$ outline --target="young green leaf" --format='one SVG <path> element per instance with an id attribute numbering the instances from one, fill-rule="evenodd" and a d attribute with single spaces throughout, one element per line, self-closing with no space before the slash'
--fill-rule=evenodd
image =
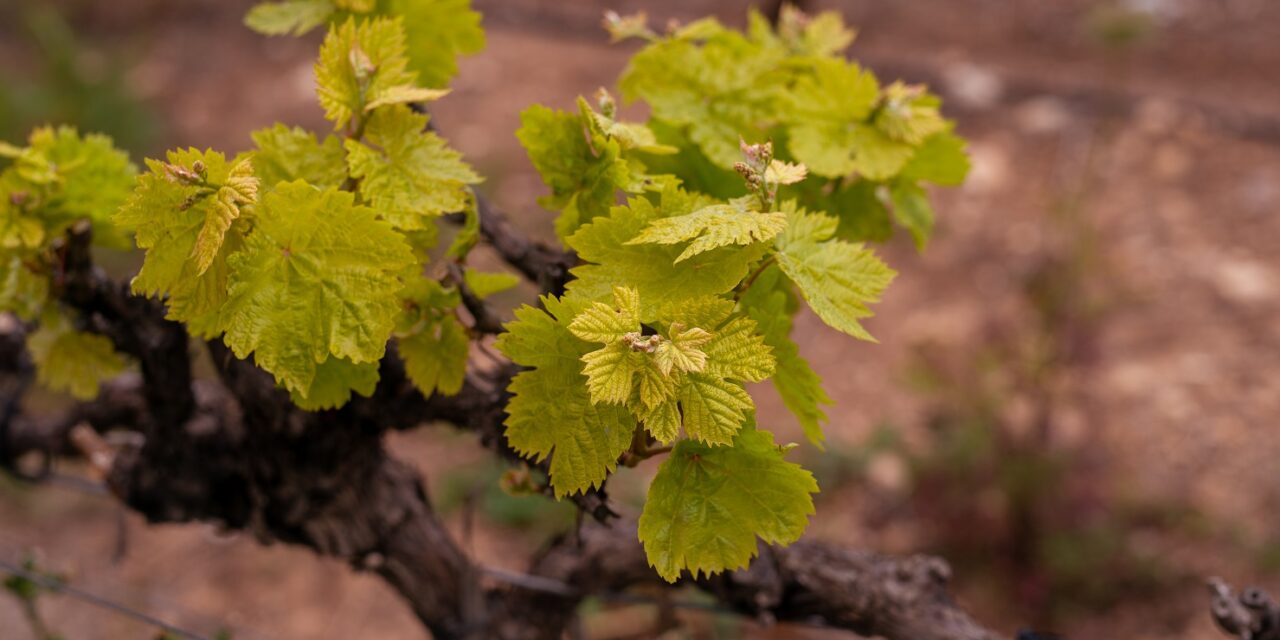
<path id="1" fill-rule="evenodd" d="M 370 20 L 349 19 L 344 24 L 331 28 L 324 42 L 315 69 L 318 96 L 327 118 L 335 123 L 335 129 L 344 127 L 354 117 L 359 117 L 379 106 L 430 99 L 440 95 L 436 92 L 418 91 L 416 74 L 407 69 L 404 28 L 399 18 L 377 18 Z"/>
<path id="2" fill-rule="evenodd" d="M 845 26 L 843 18 L 837 11 L 828 11 L 811 16 L 792 5 L 783 4 L 778 16 L 776 33 L 769 19 L 754 9 L 749 13 L 749 33 L 752 39 L 765 45 L 780 48 L 797 57 L 824 58 L 840 55 L 853 41 L 856 33 Z"/>
<path id="3" fill-rule="evenodd" d="M 857 179 L 831 192 L 828 197 L 821 201 L 821 208 L 840 218 L 836 237 L 853 242 L 885 242 L 893 236 L 894 228 L 889 209 L 891 201 L 887 186 L 864 179 Z"/>
<path id="4" fill-rule="evenodd" d="M 947 128 L 947 124 L 940 114 L 937 98 L 927 94 L 922 86 L 909 86 L 898 80 L 885 89 L 882 103 L 875 116 L 875 126 L 894 140 L 901 141 L 914 146 L 920 145 L 927 137 L 942 132 Z"/>
<path id="5" fill-rule="evenodd" d="M 781 71 L 786 52 L 763 46 L 721 26 L 713 20 L 706 20 L 686 27 L 672 37 L 651 44 L 634 56 L 619 83 L 624 96 L 629 100 L 641 98 L 648 102 L 655 118 L 686 128 L 690 139 L 717 165 L 729 169 L 739 158 L 739 138 L 759 139 L 764 125 L 778 116 L 777 106 L 783 98 L 787 78 Z"/>
<path id="6" fill-rule="evenodd" d="M 554 110 L 534 104 L 521 113 L 522 126 L 516 134 L 543 180 L 552 190 L 551 194 L 539 200 L 541 205 L 561 213 L 555 227 L 562 238 L 570 236 L 584 224 L 607 214 L 615 202 L 617 191 L 637 193 L 644 187 L 635 175 L 636 171 L 623 156 L 619 142 L 602 136 L 591 136 L 580 115 Z"/>
<path id="7" fill-rule="evenodd" d="M 648 18 L 646 13 L 642 11 L 626 15 L 619 14 L 615 11 L 610 10 L 605 12 L 604 25 L 610 36 L 611 44 L 634 38 L 653 41 L 659 37 L 648 26 Z"/>
<path id="8" fill-rule="evenodd" d="M 859 320 L 873 315 L 867 305 L 877 301 L 896 273 L 878 259 L 873 252 L 858 245 L 832 239 L 838 224 L 837 220 L 826 215 L 799 210 L 792 214 L 790 227 L 777 238 L 777 265 L 799 289 L 801 294 L 820 318 L 830 326 L 857 338 L 874 341 L 873 337 L 860 325 Z"/>
<path id="9" fill-rule="evenodd" d="M 701 348 L 713 339 L 713 335 L 700 327 L 685 328 L 683 323 L 676 322 L 671 325 L 667 339 L 659 344 L 654 351 L 654 359 L 658 368 L 664 376 L 670 376 L 673 370 L 687 373 L 704 371 L 707 365 L 707 355 Z"/>
<path id="10" fill-rule="evenodd" d="M 104 336 L 75 330 L 68 319 L 64 318 L 59 311 L 50 309 L 41 315 L 41 326 L 27 337 L 27 347 L 36 366 L 38 382 L 53 390 L 64 391 L 81 400 L 89 400 L 97 395 L 100 383 L 116 376 L 124 370 L 126 362 L 120 354 L 116 353 L 110 340 Z"/>
<path id="11" fill-rule="evenodd" d="M 192 256 L 195 262 L 197 276 L 203 275 L 213 263 L 220 251 L 229 228 L 240 215 L 241 207 L 257 202 L 259 181 L 255 176 L 253 166 L 249 159 L 245 158 L 236 161 L 231 164 L 224 182 L 217 185 L 210 202 L 203 225 L 197 236 Z"/>
<path id="12" fill-rule="evenodd" d="M 638 235 L 626 244 L 676 244 L 692 240 L 676 259 L 677 263 L 716 248 L 731 245 L 747 245 L 772 239 L 786 228 L 787 218 L 785 212 L 758 212 L 750 208 L 752 198 L 736 200 L 726 204 L 717 204 L 704 207 L 686 215 L 657 219 L 652 222 Z"/>
<path id="13" fill-rule="evenodd" d="M 593 302 L 575 316 L 568 328 L 579 339 L 605 345 L 582 356 L 583 370 L 592 404 L 627 405 L 656 438 L 668 443 L 678 435 L 682 410 L 684 427 L 692 437 L 711 443 L 728 444 L 755 407 L 740 382 L 765 380 L 773 371 L 774 361 L 762 338 L 755 334 L 755 323 L 747 318 L 731 318 L 733 302 L 718 298 L 696 298 L 660 317 L 666 329 L 660 333 L 643 335 L 640 322 L 642 303 L 635 289 L 615 288 L 613 304 Z"/>
<path id="14" fill-rule="evenodd" d="M 446 252 L 447 257 L 463 263 L 471 251 L 480 242 L 480 230 L 481 224 L 479 207 L 474 194 L 468 201 L 463 211 L 464 219 L 463 224 L 451 242 Z"/>
<path id="15" fill-rule="evenodd" d="M 464 280 L 470 290 L 478 297 L 482 299 L 513 288 L 521 283 L 520 277 L 510 273 L 491 273 L 478 271 L 468 267 L 464 272 Z"/>
<path id="16" fill-rule="evenodd" d="M 464 380 L 469 350 L 469 340 L 465 329 L 452 315 L 445 316 L 414 334 L 398 339 L 399 353 L 404 358 L 406 372 L 412 382 L 423 394 L 428 396 L 437 391 L 445 395 L 455 395 L 461 388 Z"/>
<path id="17" fill-rule="evenodd" d="M 224 311 L 227 344 L 240 359 L 253 354 L 258 365 L 271 373 L 290 391 L 303 392 L 311 387 L 318 364 L 335 355 L 358 364 L 380 360 L 399 311 L 397 295 L 403 286 L 398 277 L 414 260 L 406 241 L 386 223 L 375 219 L 373 210 L 353 204 L 353 194 L 329 189 L 322 191 L 301 181 L 280 184 L 264 197 L 258 208 L 254 230 L 243 250 L 230 257 L 231 287 Z"/>
<path id="18" fill-rule="evenodd" d="M 854 170 L 864 178 L 874 181 L 886 181 L 899 174 L 916 151 L 910 143 L 894 139 L 876 127 L 868 126 L 859 126 L 852 130 L 851 143 L 854 150 Z"/>
<path id="19" fill-rule="evenodd" d="M 770 380 L 785 406 L 796 416 L 809 442 L 820 447 L 825 439 L 821 426 L 828 419 L 821 406 L 832 404 L 832 400 L 823 388 L 821 379 L 800 355 L 798 346 L 790 338 L 793 314 L 797 303 L 788 284 L 777 267 L 770 267 L 762 273 L 745 293 L 740 301 L 743 308 L 756 323 L 765 343 L 771 348 L 776 361 L 776 373 Z"/>
<path id="20" fill-rule="evenodd" d="M 854 63 L 836 59 L 822 59 L 814 62 L 812 75 L 801 77 L 790 96 L 789 148 L 794 156 L 816 174 L 827 177 L 839 177 L 850 174 L 858 168 L 857 157 L 859 153 L 857 129 L 871 126 L 867 121 L 878 98 L 879 88 L 874 75 Z"/>
<path id="21" fill-rule="evenodd" d="M 458 70 L 457 58 L 462 55 L 476 54 L 485 48 L 485 35 L 481 25 L 481 16 L 471 8 L 471 0 L 387 0 L 387 13 L 402 17 L 408 44 L 409 69 L 414 71 L 423 85 L 430 87 L 445 87 Z"/>
<path id="22" fill-rule="evenodd" d="M 33 195 L 28 184 L 19 177 L 12 167 L 0 173 L 0 249 L 11 250 L 37 250 L 43 247 L 47 238 L 44 222 L 38 217 L 31 200 Z"/>
<path id="23" fill-rule="evenodd" d="M 934 213 L 926 192 L 919 185 L 904 181 L 897 181 L 889 188 L 894 207 L 893 212 L 897 222 L 906 228 L 911 235 L 918 250 L 923 251 L 932 232 L 934 224 Z"/>
<path id="24" fill-rule="evenodd" d="M 136 230 L 136 244 L 147 251 L 141 269 L 131 284 L 134 292 L 151 296 L 168 296 L 169 318 L 186 322 L 194 335 L 207 338 L 212 337 L 219 331 L 218 311 L 226 297 L 227 277 L 226 259 L 240 247 L 243 231 L 234 220 L 231 226 L 223 228 L 211 259 L 206 252 L 203 263 L 193 259 L 205 227 L 217 228 L 219 199 L 216 195 L 230 179 L 233 166 L 219 152 L 189 149 L 168 152 L 166 162 L 147 160 L 150 172 L 139 177 L 135 191 L 114 218 L 117 226 Z"/>
<path id="25" fill-rule="evenodd" d="M 12 312 L 20 319 L 27 321 L 35 319 L 43 308 L 49 296 L 49 280 L 47 276 L 34 272 L 19 252 L 0 252 L 0 312 Z"/>
<path id="26" fill-rule="evenodd" d="M 632 395 L 634 376 L 646 366 L 645 356 L 634 350 L 630 344 L 619 340 L 607 344 L 601 348 L 583 355 L 582 359 L 585 364 L 581 373 L 587 376 L 587 387 L 592 404 L 606 404 L 625 405 Z"/>
<path id="27" fill-rule="evenodd" d="M 678 396 L 683 414 L 683 425 L 691 438 L 711 444 L 726 444 L 731 442 L 755 407 L 750 396 L 740 384 L 707 374 L 696 373 L 687 375 L 679 389 Z"/>
<path id="28" fill-rule="evenodd" d="M 708 327 L 713 336 L 701 348 L 706 356 L 705 369 L 681 377 L 678 394 L 686 432 L 693 438 L 711 444 L 729 444 L 754 411 L 754 403 L 742 386 L 742 382 L 759 382 L 773 374 L 775 362 L 770 349 L 758 334 L 755 322 L 745 317 L 730 317 L 734 307 L 730 301 L 718 299 L 712 305 L 697 301 L 685 306 L 673 315 L 673 323 L 691 326 Z"/>
<path id="29" fill-rule="evenodd" d="M 349 401 L 353 391 L 365 397 L 371 396 L 376 388 L 379 378 L 378 364 L 374 362 L 356 364 L 345 358 L 330 357 L 317 365 L 314 378 L 305 392 L 294 390 L 290 392 L 291 400 L 302 409 L 312 411 L 334 409 L 344 405 Z"/>
<path id="30" fill-rule="evenodd" d="M 677 307 L 691 299 L 722 294 L 731 290 L 746 276 L 750 264 L 762 254 L 764 246 L 722 247 L 676 262 L 682 251 L 679 247 L 653 244 L 626 244 L 653 222 L 668 217 L 685 215 L 708 204 L 705 200 L 669 187 L 657 206 L 643 198 L 632 198 L 626 207 L 614 207 L 608 217 L 597 218 L 569 238 L 569 244 L 587 264 L 572 269 L 576 279 L 568 284 L 570 291 L 588 300 L 607 300 L 616 285 L 637 289 L 641 302 L 641 319 L 647 321 L 656 318 L 660 310 Z"/>
<path id="31" fill-rule="evenodd" d="M 970 162 L 965 149 L 965 141 L 950 131 L 945 131 L 928 137 L 921 143 L 900 174 L 903 179 L 928 181 L 939 185 L 952 186 L 961 184 L 969 172 Z"/>
<path id="32" fill-rule="evenodd" d="M 457 289 L 447 288 L 435 280 L 416 275 L 409 278 L 405 289 L 401 295 L 404 307 L 396 327 L 399 354 L 405 361 L 406 373 L 417 388 L 426 396 L 437 392 L 447 395 L 456 394 L 463 385 L 469 353 L 469 338 L 466 330 L 457 320 L 455 311 L 462 300 Z"/>
<path id="33" fill-rule="evenodd" d="M 591 403 L 580 358 L 595 347 L 574 336 L 568 325 L 581 308 L 553 297 L 544 297 L 545 311 L 526 306 L 516 311 L 516 321 L 507 325 L 508 331 L 498 338 L 497 348 L 518 364 L 534 368 L 517 374 L 508 389 L 514 395 L 507 407 L 506 434 L 512 446 L 523 455 L 539 460 L 551 455 L 550 476 L 557 497 L 599 486 L 616 467 L 619 456 L 630 446 L 636 422 L 625 407 Z"/>
<path id="34" fill-rule="evenodd" d="M 814 509 L 811 495 L 819 490 L 812 475 L 796 464 L 784 461 L 783 450 L 775 444 L 770 433 L 745 427 L 729 446 L 710 446 L 690 440 L 680 441 L 653 479 L 639 524 L 639 535 L 650 563 L 665 580 L 675 583 L 684 569 L 697 576 L 745 567 L 758 551 L 757 537 L 770 544 L 788 544 L 800 538 Z"/>
<path id="35" fill-rule="evenodd" d="M 110 216 L 127 198 L 136 173 L 126 154 L 116 149 L 109 137 L 96 134 L 81 135 L 72 127 L 37 127 L 29 137 L 29 146 L 22 149 L 0 183 L 11 211 L 0 216 L 0 226 L 7 217 L 11 230 L 0 232 L 5 245 L 15 245 L 8 236 L 17 237 L 19 246 L 36 247 L 51 235 L 60 235 L 65 226 L 77 220 L 85 219 L 95 224 L 95 243 L 116 248 L 127 248 L 131 245 L 126 237 L 110 223 Z"/>
<path id="36" fill-rule="evenodd" d="M 302 35 L 323 24 L 332 16 L 336 9 L 332 0 L 286 0 L 278 2 L 262 2 L 254 6 L 245 16 L 245 25 L 254 30 L 265 35 Z"/>
<path id="37" fill-rule="evenodd" d="M 622 340 L 628 333 L 639 332 L 641 323 L 640 314 L 640 299 L 637 290 L 623 287 L 615 287 L 613 291 L 613 305 L 596 301 L 574 317 L 568 326 L 574 335 L 583 340 L 590 342 L 610 343 Z"/>
<path id="38" fill-rule="evenodd" d="M 351 175 L 361 180 L 360 191 L 376 210 L 395 227 L 408 230 L 422 229 L 429 225 L 431 217 L 463 210 L 468 206 L 470 195 L 468 185 L 480 182 L 480 178 L 442 138 L 425 130 L 428 118 L 401 105 L 376 110 L 370 120 L 367 131 L 368 144 L 354 140 L 346 140 L 347 159 Z"/>
<path id="39" fill-rule="evenodd" d="M 631 397 L 633 376 L 646 366 L 646 356 L 639 351 L 651 342 L 640 335 L 639 296 L 635 290 L 619 287 L 614 289 L 614 305 L 595 302 L 574 317 L 569 326 L 570 331 L 579 338 L 589 342 L 604 343 L 605 346 L 582 356 L 585 366 L 582 371 L 587 377 L 587 386 L 592 403 L 625 404 Z"/>
<path id="40" fill-rule="evenodd" d="M 852 43 L 856 34 L 846 27 L 840 13 L 835 11 L 826 11 L 813 16 L 807 16 L 793 5 L 784 4 L 780 12 L 778 32 L 798 55 L 822 57 L 838 55 Z"/>
<path id="41" fill-rule="evenodd" d="M 299 127 L 290 128 L 278 123 L 273 127 L 256 131 L 251 135 L 257 147 L 253 155 L 253 166 L 263 188 L 270 189 L 281 182 L 288 182 L 300 179 L 320 188 L 341 186 L 347 177 L 346 155 L 341 142 L 336 136 L 327 136 L 323 142 L 318 142 L 312 134 Z"/>

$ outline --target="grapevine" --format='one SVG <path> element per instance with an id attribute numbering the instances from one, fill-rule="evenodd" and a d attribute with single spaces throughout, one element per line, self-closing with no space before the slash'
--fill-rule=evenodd
<path id="1" fill-rule="evenodd" d="M 600 489 L 620 465 L 661 457 L 637 529 L 651 567 L 667 581 L 745 568 L 764 543 L 787 546 L 804 534 L 819 486 L 758 419 L 748 383 L 770 382 L 813 446 L 822 447 L 830 397 L 790 336 L 796 315 L 807 306 L 823 323 L 857 340 L 875 340 L 865 323 L 896 273 L 869 247 L 902 229 L 924 250 L 935 224 L 927 188 L 960 184 L 969 170 L 964 143 L 941 113 L 939 99 L 922 87 L 881 80 L 843 55 L 855 37 L 834 12 L 810 16 L 786 9 L 776 26 L 752 12 L 744 32 L 707 19 L 654 31 L 642 15 L 605 18 L 615 42 L 640 41 L 615 90 L 577 97 L 569 111 L 536 104 L 524 110 L 516 136 L 547 187 L 539 203 L 555 214 L 556 237 L 576 256 L 563 291 L 549 288 L 504 326 L 495 347 L 520 369 L 509 382 L 503 436 L 531 464 L 546 464 L 546 491 L 565 498 Z M 403 360 L 405 374 L 422 397 L 449 397 L 462 391 L 485 332 L 476 305 L 519 282 L 512 274 L 479 271 L 467 263 L 483 223 L 482 178 L 431 124 L 430 104 L 446 97 L 460 57 L 482 49 L 485 35 L 467 0 L 288 0 L 259 4 L 245 17 L 249 27 L 271 36 L 328 29 L 315 63 L 316 95 L 332 130 L 315 133 L 281 123 L 255 132 L 248 150 L 177 149 L 137 167 L 105 137 L 62 127 L 37 128 L 23 146 L 0 144 L 0 307 L 32 325 L 26 344 L 43 384 L 88 400 L 104 383 L 139 364 L 58 295 L 67 235 L 87 220 L 97 246 L 145 251 L 130 291 L 163 302 L 168 319 L 267 373 L 301 410 L 324 413 L 376 394 L 390 350 Z M 618 101 L 647 105 L 645 122 L 624 119 Z"/>

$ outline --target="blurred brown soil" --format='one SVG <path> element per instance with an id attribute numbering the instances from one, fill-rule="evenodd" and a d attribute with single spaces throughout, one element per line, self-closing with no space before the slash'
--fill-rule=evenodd
<path id="1" fill-rule="evenodd" d="M 1104 301 L 1081 356 L 1055 378 L 1071 402 L 1054 407 L 1052 445 L 1091 452 L 1090 479 L 1103 493 L 1187 506 L 1206 526 L 1133 531 L 1125 545 L 1162 560 L 1177 578 L 1158 598 L 1131 592 L 1111 607 L 1067 617 L 1056 629 L 1069 638 L 1213 638 L 1201 579 L 1214 573 L 1280 590 L 1280 572 L 1264 570 L 1263 556 L 1280 548 L 1280 437 L 1280 331 L 1280 17 L 1280 4 L 1263 0 L 1130 2 L 1151 12 L 1152 35 L 1133 45 L 1107 47 L 1089 34 L 1097 2 L 986 2 L 982 0 L 849 1 L 818 3 L 842 9 L 861 32 L 851 54 L 876 70 L 932 82 L 948 99 L 970 144 L 975 168 L 964 188 L 938 192 L 939 231 L 923 256 L 900 237 L 882 250 L 900 275 L 869 325 L 880 344 L 849 341 L 804 314 L 795 335 L 837 402 L 828 430 L 834 450 L 859 448 L 879 424 L 893 423 L 911 446 L 927 448 L 927 404 L 905 382 L 921 344 L 964 366 L 978 345 L 1021 330 L 1032 317 L 1020 287 L 1048 256 L 1072 255 L 1055 217 L 1065 209 L 1094 232 L 1097 269 L 1071 296 Z M 52 568 L 69 572 L 77 585 L 207 633 L 225 623 L 241 638 L 420 638 L 424 635 L 394 594 L 378 581 L 300 550 L 222 535 L 203 525 L 148 527 L 103 499 L 52 487 L 24 489 L 0 485 L 0 551 L 38 549 Z M 129 85 L 169 123 L 165 146 L 211 146 L 232 152 L 249 145 L 248 131 L 280 121 L 321 130 L 326 126 L 313 99 L 310 60 L 318 40 L 263 39 L 238 26 L 247 2 L 133 0 L 83 8 L 88 37 L 145 52 Z M 543 189 L 513 135 L 521 109 L 534 102 L 569 108 L 575 96 L 613 83 L 631 48 L 610 46 L 595 25 L 603 8 L 646 8 L 658 22 L 713 13 L 740 24 L 739 3 L 707 0 L 564 3 L 547 0 L 479 0 L 488 15 L 489 48 L 464 62 L 454 93 L 433 109 L 439 129 L 489 178 L 483 188 L 524 227 L 547 236 L 550 217 L 533 203 Z M 930 523 L 882 514 L 910 491 L 900 459 L 872 463 L 867 482 L 827 488 L 810 534 L 816 537 L 895 552 L 926 551 Z M 478 462 L 482 453 L 441 426 L 394 439 L 397 454 L 420 463 L 437 495 L 444 477 Z M 45 602 L 50 621 L 73 640 L 150 637 L 146 628 L 57 597 Z M 974 575 L 958 574 L 958 598 L 1000 629 L 1013 631 L 1029 616 Z M 468 543 L 487 564 L 517 569 L 533 543 L 486 525 Z M 798 428 L 767 389 L 759 389 L 762 422 L 777 426 L 783 440 L 800 438 Z M 0 598 L 0 640 L 26 639 L 16 607 Z M 600 637 L 637 628 L 633 612 L 590 619 Z M 765 630 L 746 625 L 756 637 L 809 637 L 813 633 L 792 627 Z"/>

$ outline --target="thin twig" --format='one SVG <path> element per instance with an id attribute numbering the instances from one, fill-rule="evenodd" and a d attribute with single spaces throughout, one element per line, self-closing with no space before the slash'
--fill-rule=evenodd
<path id="1" fill-rule="evenodd" d="M 50 592 L 68 596 L 94 606 L 138 621 L 163 630 L 168 633 L 189 640 L 211 640 L 210 638 L 173 625 L 148 614 L 58 581 L 26 570 L 20 566 L 0 559 L 0 570 L 31 582 Z"/>
<path id="2" fill-rule="evenodd" d="M 770 255 L 767 259 L 762 262 L 747 278 L 740 286 L 735 294 L 735 301 L 740 300 L 742 295 L 749 290 L 752 285 L 763 273 L 769 267 L 776 263 L 776 256 Z"/>

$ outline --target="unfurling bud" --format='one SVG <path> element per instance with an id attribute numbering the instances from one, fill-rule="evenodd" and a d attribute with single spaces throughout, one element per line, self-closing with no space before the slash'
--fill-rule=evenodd
<path id="1" fill-rule="evenodd" d="M 603 25 L 610 34 L 612 42 L 617 42 L 631 38 L 639 38 L 647 40 L 656 39 L 657 35 L 649 29 L 647 22 L 647 16 L 643 11 L 623 16 L 614 11 L 605 11 Z"/>
<path id="2" fill-rule="evenodd" d="M 201 183 L 203 180 L 203 172 L 205 169 L 203 162 L 197 161 L 194 165 L 196 169 L 195 171 L 179 165 L 168 163 L 163 166 L 166 173 L 166 178 L 171 182 L 177 182 L 192 185 Z"/>
<path id="3" fill-rule="evenodd" d="M 616 119 L 617 106 L 615 100 L 605 87 L 601 87 L 596 91 L 595 96 L 597 107 L 604 116 L 611 119 Z"/>
<path id="4" fill-rule="evenodd" d="M 9 194 L 9 202 L 15 206 L 20 207 L 29 199 L 29 194 L 24 191 L 14 191 Z"/>
<path id="5" fill-rule="evenodd" d="M 639 332 L 629 332 L 623 336 L 623 341 L 628 344 L 633 351 L 649 353 L 653 353 L 662 341 L 661 336 L 657 335 L 644 336 Z"/>
<path id="6" fill-rule="evenodd" d="M 781 9 L 778 21 L 778 33 L 785 40 L 789 42 L 798 40 L 803 36 L 803 32 L 812 20 L 806 13 L 791 4 L 784 4 Z"/>
<path id="7" fill-rule="evenodd" d="M 772 143 L 769 141 L 757 144 L 747 144 L 744 139 L 740 139 L 740 149 L 746 159 L 751 166 L 756 169 L 761 170 L 769 164 L 773 158 L 773 152 Z"/>
<path id="8" fill-rule="evenodd" d="M 348 56 L 348 60 L 354 72 L 358 82 L 363 86 L 373 76 L 377 69 L 377 67 L 366 53 L 362 50 L 358 44 L 354 44 L 351 49 Z"/>

